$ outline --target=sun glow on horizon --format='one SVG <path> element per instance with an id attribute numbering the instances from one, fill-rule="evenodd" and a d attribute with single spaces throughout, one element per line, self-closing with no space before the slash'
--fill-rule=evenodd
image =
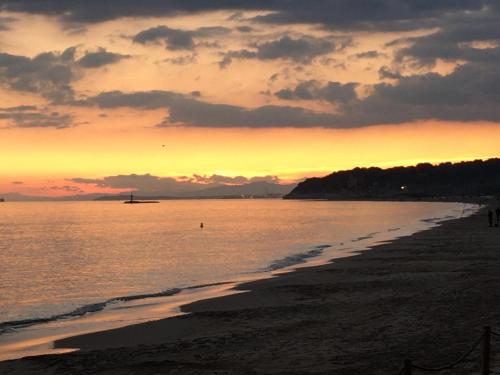
<path id="1" fill-rule="evenodd" d="M 354 22 L 352 29 L 320 27 L 314 22 L 264 24 L 251 17 L 275 14 L 271 10 L 247 9 L 240 14 L 223 7 L 217 11 L 166 13 L 145 17 L 118 16 L 91 22 L 75 23 L 61 14 L 30 12 L 7 13 L 0 20 L 2 59 L 0 63 L 0 150 L 3 162 L 0 172 L 0 193 L 15 192 L 31 195 L 68 195 L 77 192 L 116 192 L 108 187 L 73 183 L 72 178 L 101 179 L 111 176 L 136 174 L 176 178 L 195 175 L 237 177 L 274 176 L 285 184 L 356 167 L 388 167 L 496 157 L 500 148 L 500 127 L 497 122 L 476 121 L 473 117 L 494 118 L 495 110 L 484 116 L 467 112 L 455 115 L 462 108 L 452 100 L 475 100 L 465 92 L 447 91 L 447 82 L 452 82 L 470 62 L 431 56 L 413 56 L 407 47 L 432 37 L 448 26 L 416 27 L 406 30 L 374 28 L 368 32 Z M 475 40 L 457 47 L 485 51 L 496 47 L 487 40 Z M 430 98 L 436 90 L 444 97 Z M 481 104 L 472 103 L 471 111 Z"/>

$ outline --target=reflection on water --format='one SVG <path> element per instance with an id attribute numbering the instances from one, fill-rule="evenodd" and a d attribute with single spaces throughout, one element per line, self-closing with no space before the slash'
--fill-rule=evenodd
<path id="1" fill-rule="evenodd" d="M 0 329 L 10 330 L 13 326 L 4 322 L 74 316 L 105 309 L 119 311 L 120 303 L 142 305 L 148 296 L 153 305 L 172 298 L 182 290 L 182 297 L 197 291 L 186 287 L 243 279 L 257 272 L 271 271 L 313 259 L 328 259 L 361 249 L 377 241 L 384 241 L 434 225 L 441 218 L 462 216 L 465 205 L 449 203 L 345 202 L 270 200 L 184 200 L 166 201 L 153 205 L 126 205 L 116 202 L 71 202 L 3 203 L 0 214 Z M 7 339 L 0 334 L 0 344 Z"/>

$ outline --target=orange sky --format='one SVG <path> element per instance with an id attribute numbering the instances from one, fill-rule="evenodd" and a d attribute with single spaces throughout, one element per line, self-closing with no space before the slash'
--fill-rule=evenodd
<path id="1" fill-rule="evenodd" d="M 67 178 L 99 178 L 120 174 L 151 174 L 157 176 L 189 176 L 193 174 L 235 176 L 277 176 L 284 181 L 295 181 L 304 177 L 320 175 L 357 166 L 390 166 L 496 157 L 500 148 L 500 126 L 493 122 L 476 121 L 462 122 L 430 120 L 344 129 L 327 129 L 320 126 L 297 128 L 283 126 L 252 129 L 236 126 L 214 127 L 197 125 L 156 127 L 169 113 L 169 109 L 119 108 L 100 108 L 51 102 L 43 92 L 20 90 L 1 77 L 2 69 L 0 63 L 0 100 L 2 108 L 31 104 L 46 114 L 55 112 L 72 117 L 71 126 L 61 129 L 42 126 L 20 127 L 10 118 L 0 118 L 0 151 L 3 166 L 0 170 L 0 193 L 15 192 L 31 195 L 65 195 L 73 192 L 52 188 L 65 185 L 78 186 L 85 192 L 110 190 L 66 182 Z M 12 13 L 14 20 L 6 30 L 1 31 L 0 48 L 3 53 L 33 58 L 37 54 L 50 51 L 59 53 L 72 46 L 76 47 L 76 59 L 102 48 L 127 57 L 118 62 L 89 69 L 76 68 L 70 85 L 79 98 L 91 97 L 105 91 L 119 90 L 125 92 L 163 90 L 184 94 L 199 90 L 201 94 L 199 101 L 250 108 L 267 105 L 296 106 L 320 112 L 337 113 L 338 105 L 321 100 L 297 100 L 292 103 L 278 98 L 273 93 L 304 81 L 358 83 L 356 90 L 360 98 L 370 94 L 370 85 L 380 82 L 379 69 L 392 63 L 395 47 L 385 45 L 396 38 L 429 34 L 433 30 L 420 30 L 407 33 L 328 32 L 313 26 L 276 26 L 264 29 L 257 27 L 251 35 L 233 33 L 205 40 L 195 51 L 168 50 L 161 42 L 142 45 L 131 41 L 131 37 L 143 30 L 160 25 L 192 30 L 202 27 L 222 25 L 229 28 L 241 27 L 241 21 L 227 19 L 231 12 L 216 12 L 210 14 L 165 18 L 122 19 L 89 25 L 82 31 L 67 29 L 53 18 Z M 297 39 L 306 34 L 319 38 L 353 38 L 352 44 L 343 50 L 317 57 L 309 61 L 235 59 L 227 69 L 221 69 L 218 64 L 224 51 L 247 48 L 260 40 L 278 38 L 285 34 Z M 399 66 L 401 73 L 414 74 L 430 71 L 448 75 L 457 64 L 442 61 L 433 67 Z M 364 59 L 353 57 L 357 53 L 373 50 L 380 52 L 376 58 Z M 173 64 L 170 59 L 191 56 L 192 61 L 183 65 Z M 219 47 L 209 46 L 209 42 L 217 42 Z"/>

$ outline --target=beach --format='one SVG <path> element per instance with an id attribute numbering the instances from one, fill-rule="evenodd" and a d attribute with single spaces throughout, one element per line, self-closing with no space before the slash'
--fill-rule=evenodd
<path id="1" fill-rule="evenodd" d="M 19 360 L 0 362 L 0 374 L 219 374 L 398 374 L 406 357 L 421 365 L 434 367 L 452 362 L 468 349 L 481 334 L 484 326 L 491 326 L 494 331 L 500 323 L 500 228 L 488 228 L 485 208 L 472 216 L 448 221 L 437 227 L 375 247 L 358 255 L 340 259 L 322 266 L 303 268 L 268 279 L 239 285 L 238 289 L 247 292 L 197 302 L 181 307 L 187 315 L 62 340 L 55 343 L 56 347 L 81 348 L 78 352 L 59 355 L 31 357 Z M 480 354 L 477 350 L 452 373 L 468 374 L 478 370 Z M 500 353 L 500 340 L 492 341 L 492 353 Z"/>

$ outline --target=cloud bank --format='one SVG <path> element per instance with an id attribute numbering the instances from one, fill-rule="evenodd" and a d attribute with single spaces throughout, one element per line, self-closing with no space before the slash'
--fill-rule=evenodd
<path id="1" fill-rule="evenodd" d="M 211 188 L 229 185 L 239 185 L 257 182 L 266 182 L 276 184 L 280 183 L 279 177 L 273 176 L 258 176 L 249 178 L 242 176 L 231 177 L 214 174 L 209 176 L 195 174 L 191 176 L 169 177 L 161 177 L 148 174 L 140 175 L 136 174 L 124 175 L 107 176 L 99 179 L 73 178 L 68 181 L 78 184 L 88 184 L 103 188 L 110 188 L 135 191 L 140 194 L 151 195 L 175 195 L 185 193 L 194 192 L 202 189 Z"/>

